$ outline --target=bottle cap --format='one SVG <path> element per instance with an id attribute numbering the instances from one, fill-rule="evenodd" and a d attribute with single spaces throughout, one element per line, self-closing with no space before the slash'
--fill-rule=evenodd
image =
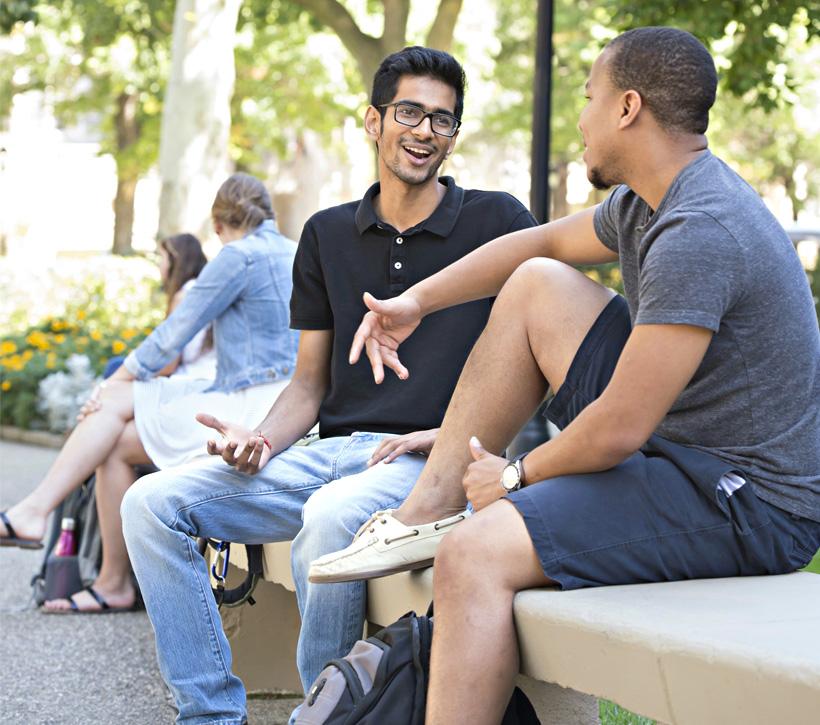
<path id="1" fill-rule="evenodd" d="M 75 528 L 75 519 L 68 517 L 62 519 L 61 524 L 61 530 L 68 530 L 73 531 Z"/>

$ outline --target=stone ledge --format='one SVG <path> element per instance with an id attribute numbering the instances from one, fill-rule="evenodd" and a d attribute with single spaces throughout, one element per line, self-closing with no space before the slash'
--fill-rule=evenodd
<path id="1" fill-rule="evenodd" d="M 521 672 L 533 679 L 604 698 L 662 722 L 686 725 L 770 725 L 777 722 L 792 725 L 816 725 L 820 702 L 820 575 L 802 572 L 780 576 L 728 578 L 593 588 L 562 592 L 550 588 L 518 593 L 514 607 L 521 652 Z M 426 611 L 432 592 L 432 568 L 369 581 L 367 621 L 385 625 L 409 610 Z M 290 589 L 289 543 L 265 545 L 265 578 Z M 242 567 L 243 549 L 238 546 L 232 561 Z"/>
<path id="2" fill-rule="evenodd" d="M 45 431 L 35 431 L 23 429 L 11 426 L 0 426 L 0 440 L 41 446 L 50 448 L 59 449 L 63 446 L 66 436 Z"/>

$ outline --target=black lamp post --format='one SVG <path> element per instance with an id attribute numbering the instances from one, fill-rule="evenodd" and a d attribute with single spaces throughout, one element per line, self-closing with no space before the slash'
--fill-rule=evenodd
<path id="1" fill-rule="evenodd" d="M 538 0 L 537 11 L 537 30 L 534 87 L 534 101 L 532 130 L 530 209 L 539 224 L 548 221 L 550 212 L 549 184 L 550 134 L 552 70 L 553 0 Z"/>

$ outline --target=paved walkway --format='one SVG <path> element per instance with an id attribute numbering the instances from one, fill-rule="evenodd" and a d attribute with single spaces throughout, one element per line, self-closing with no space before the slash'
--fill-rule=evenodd
<path id="1" fill-rule="evenodd" d="M 152 629 L 145 612 L 92 616 L 44 615 L 35 608 L 30 594 L 29 579 L 41 562 L 42 553 L 2 547 L 0 557 L 0 721 L 19 725 L 121 725 L 155 725 L 174 722 L 175 711 L 156 664 Z M 56 456 L 55 450 L 0 441 L 0 509 L 6 508 L 33 488 Z M 295 700 L 265 699 L 249 700 L 250 725 L 277 725 L 285 723 Z"/>

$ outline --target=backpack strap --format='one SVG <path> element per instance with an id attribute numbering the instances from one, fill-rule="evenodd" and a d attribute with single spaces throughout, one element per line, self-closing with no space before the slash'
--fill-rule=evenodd
<path id="1" fill-rule="evenodd" d="M 216 561 L 212 567 L 212 574 L 217 583 L 212 589 L 218 607 L 235 607 L 247 602 L 251 605 L 255 604 L 252 594 L 263 572 L 263 556 L 264 552 L 262 544 L 252 545 L 245 545 L 247 557 L 248 569 L 246 577 L 238 586 L 228 589 L 224 587 L 225 577 L 227 573 L 231 543 L 211 540 L 206 538 L 201 538 L 197 541 L 199 553 L 204 554 L 209 545 L 218 552 L 223 552 L 225 556 L 221 572 L 216 572 Z"/>

